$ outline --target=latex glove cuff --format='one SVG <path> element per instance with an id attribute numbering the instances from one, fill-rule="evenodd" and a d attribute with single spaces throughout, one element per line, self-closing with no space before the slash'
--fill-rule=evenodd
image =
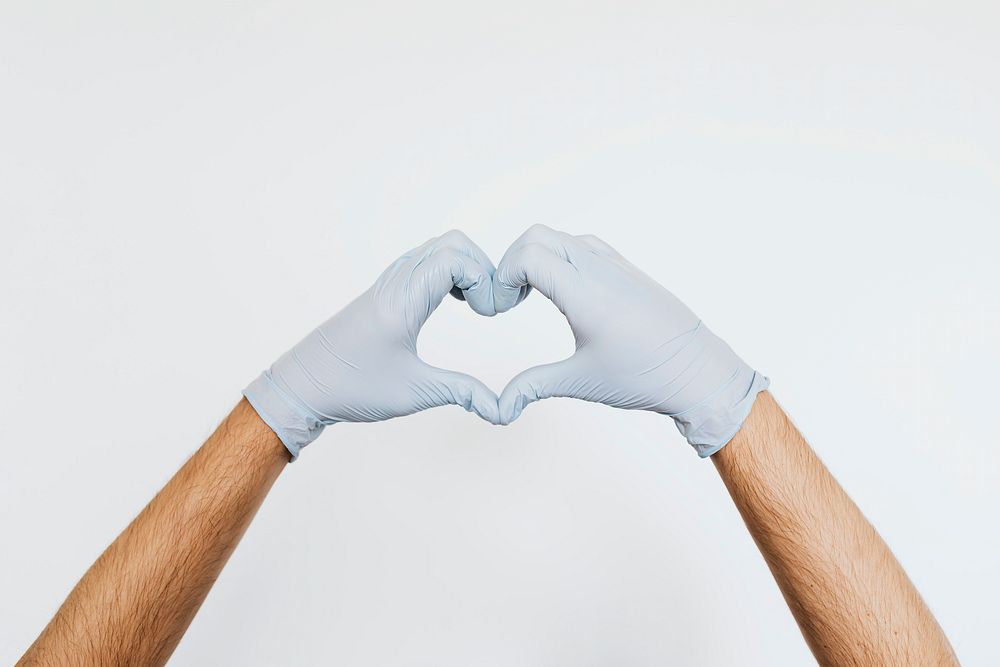
<path id="1" fill-rule="evenodd" d="M 297 406 L 296 401 L 275 383 L 269 370 L 266 370 L 243 390 L 243 394 L 261 418 L 277 435 L 291 455 L 291 462 L 298 458 L 301 449 L 318 437 L 326 426 L 303 407 Z"/>

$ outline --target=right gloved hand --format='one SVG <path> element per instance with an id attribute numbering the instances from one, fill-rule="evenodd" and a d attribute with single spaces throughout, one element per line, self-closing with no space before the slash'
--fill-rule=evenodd
<path id="1" fill-rule="evenodd" d="M 468 375 L 427 365 L 416 354 L 416 338 L 423 324 L 450 291 L 467 302 L 475 312 L 489 317 L 495 314 L 492 289 L 493 265 L 484 252 L 461 232 L 451 231 L 402 256 L 387 268 L 371 288 L 288 351 L 244 390 L 244 395 L 265 422 L 279 436 L 294 460 L 302 448 L 317 437 L 326 425 L 338 422 L 372 422 L 410 414 L 436 406 L 456 404 L 495 424 L 499 423 L 496 395 L 480 381 Z"/>
<path id="2" fill-rule="evenodd" d="M 671 416 L 682 434 L 703 458 L 721 449 L 739 429 L 752 407 L 756 394 L 768 387 L 768 380 L 748 366 L 683 303 L 595 236 L 572 236 L 538 224 L 523 234 L 507 251 L 494 273 L 494 299 L 497 313 L 508 310 L 524 297 L 530 285 L 552 300 L 568 320 L 576 340 L 576 353 L 566 360 L 525 370 L 511 381 L 499 397 L 500 423 L 508 424 L 519 416 L 526 404 L 548 397 L 573 397 L 621 408 L 648 410 Z"/>

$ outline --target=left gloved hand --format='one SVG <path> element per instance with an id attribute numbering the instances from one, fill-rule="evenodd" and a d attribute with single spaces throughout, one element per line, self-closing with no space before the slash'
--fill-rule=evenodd
<path id="1" fill-rule="evenodd" d="M 294 346 L 244 390 L 244 395 L 266 423 L 278 435 L 295 460 L 302 448 L 317 437 L 325 426 L 338 422 L 370 422 L 388 419 L 447 404 L 458 404 L 496 425 L 499 421 L 497 395 L 480 381 L 468 375 L 427 365 L 416 354 L 416 338 L 423 324 L 450 291 L 465 299 L 475 312 L 489 317 L 495 314 L 492 289 L 493 266 L 485 253 L 462 233 L 453 230 L 403 255 L 385 270 L 372 287 Z"/>

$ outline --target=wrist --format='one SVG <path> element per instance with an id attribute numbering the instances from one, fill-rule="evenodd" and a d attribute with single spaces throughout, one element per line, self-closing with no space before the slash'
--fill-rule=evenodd
<path id="1" fill-rule="evenodd" d="M 237 455 L 243 458 L 252 457 L 258 459 L 263 463 L 271 462 L 286 463 L 290 462 L 290 454 L 273 429 L 266 423 L 245 397 L 235 407 L 226 420 L 232 430 L 241 433 L 242 437 L 232 440 L 239 443 L 239 451 Z"/>
<path id="2" fill-rule="evenodd" d="M 737 433 L 749 414 L 757 395 L 769 387 L 769 379 L 748 366 L 724 341 L 699 322 L 693 337 L 685 346 L 687 369 L 675 379 L 685 384 L 680 393 L 679 409 L 668 412 L 678 429 L 703 459 L 722 449 Z M 688 369 L 694 373 L 687 380 Z"/>
<path id="3" fill-rule="evenodd" d="M 712 456 L 730 442 L 739 431 L 750 413 L 757 395 L 769 387 L 769 379 L 744 364 L 734 372 L 731 378 L 706 398 L 704 402 L 682 413 L 672 415 L 678 429 L 695 449 L 701 459 Z"/>
<path id="4" fill-rule="evenodd" d="M 243 390 L 243 395 L 261 419 L 278 437 L 288 451 L 292 462 L 297 459 L 301 449 L 317 438 L 322 431 L 325 425 L 303 406 L 299 406 L 295 399 L 272 375 L 270 370 L 266 370 Z"/>

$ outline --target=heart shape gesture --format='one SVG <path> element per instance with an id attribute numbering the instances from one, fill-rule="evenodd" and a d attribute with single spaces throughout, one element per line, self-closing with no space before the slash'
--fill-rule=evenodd
<path id="1" fill-rule="evenodd" d="M 536 224 L 510 247 L 496 270 L 483 251 L 458 230 L 429 241 L 391 263 L 371 288 L 292 348 L 244 390 L 246 398 L 287 447 L 294 461 L 301 449 L 332 423 L 380 421 L 447 404 L 458 404 L 493 424 L 510 424 L 529 402 L 556 396 L 573 397 L 623 408 L 654 410 L 674 417 L 681 431 L 704 457 L 712 453 L 733 437 L 767 380 L 748 367 L 677 299 L 594 236 L 572 236 Z M 576 353 L 569 359 L 527 370 L 515 377 L 499 397 L 475 377 L 425 364 L 416 354 L 416 340 L 422 326 L 449 292 L 465 300 L 475 312 L 488 316 L 511 309 L 527 296 L 533 286 L 566 314 L 576 339 Z"/>

